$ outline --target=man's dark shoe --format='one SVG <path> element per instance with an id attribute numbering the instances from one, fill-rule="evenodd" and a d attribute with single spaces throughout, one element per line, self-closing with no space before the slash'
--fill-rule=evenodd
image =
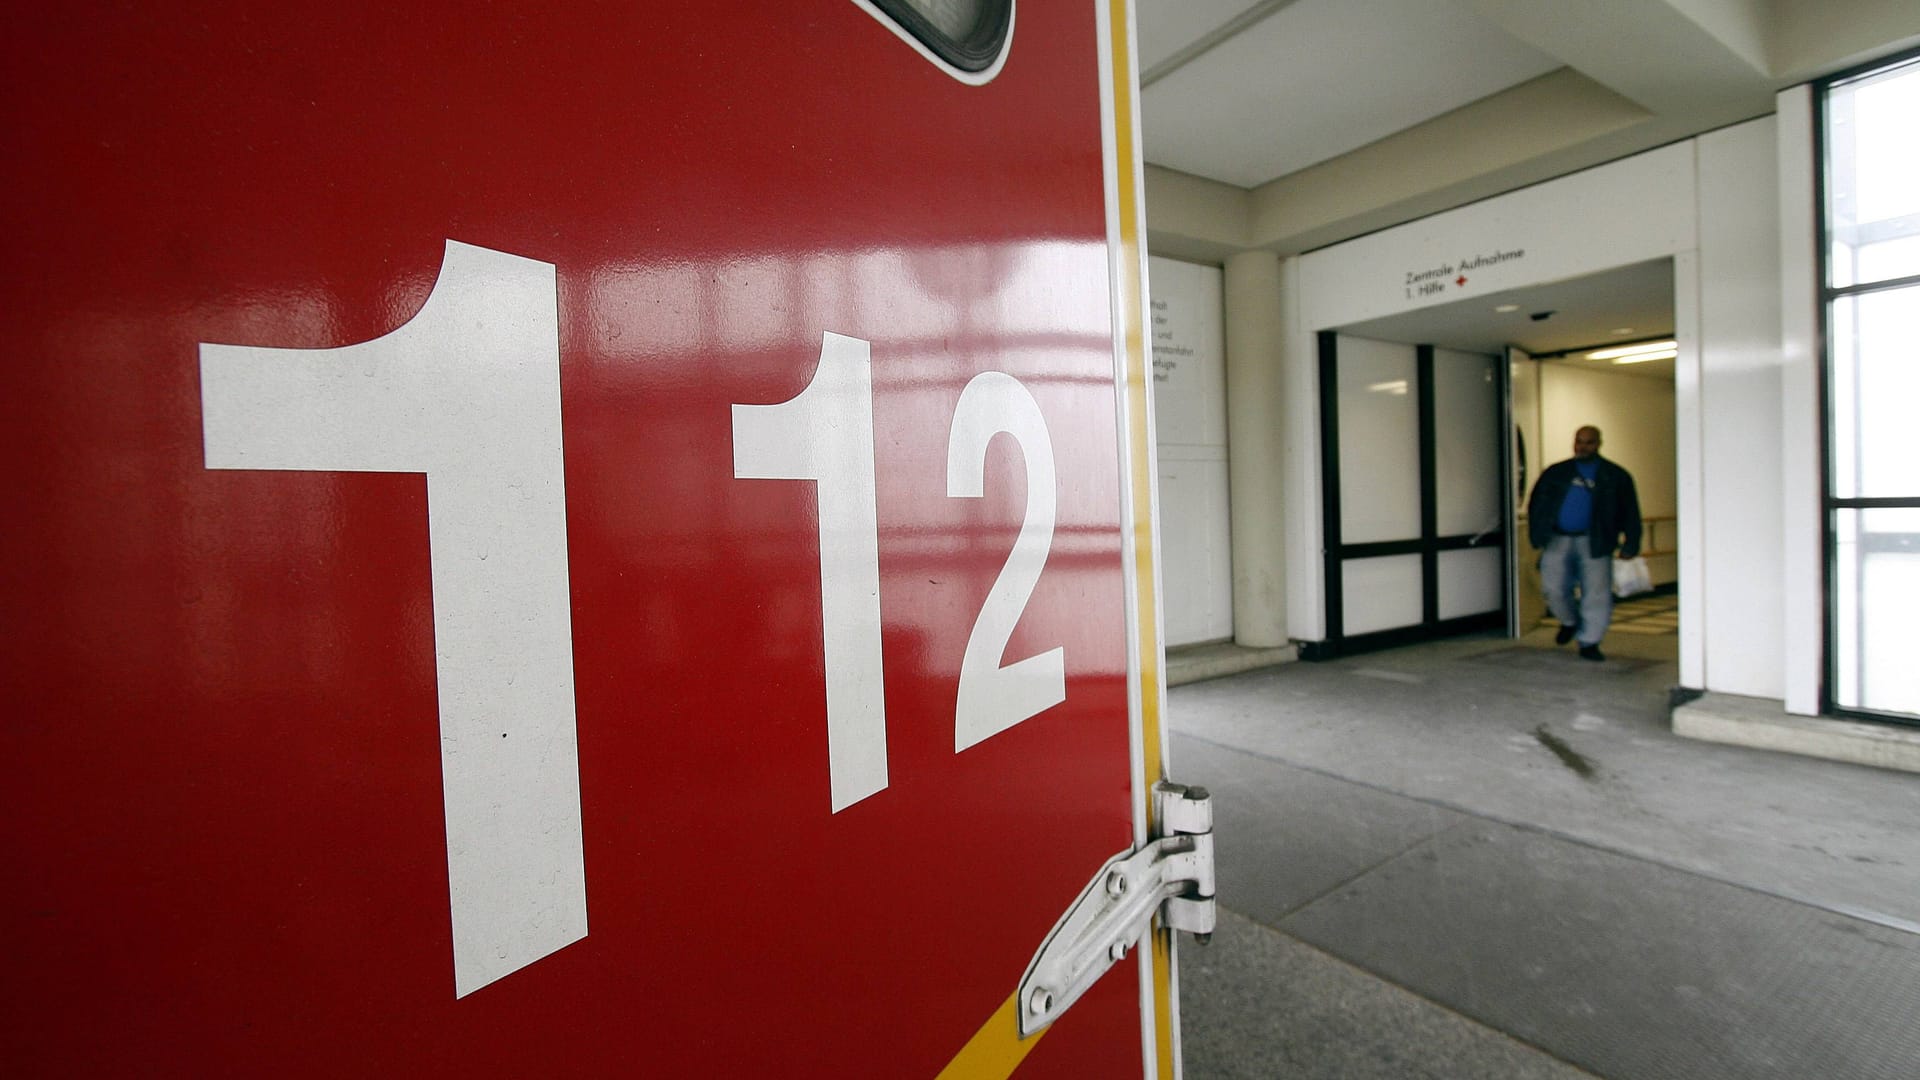
<path id="1" fill-rule="evenodd" d="M 1562 625 L 1556 634 L 1555 639 L 1555 645 L 1565 645 L 1574 638 L 1577 632 L 1577 625 Z"/>
<path id="2" fill-rule="evenodd" d="M 1591 661 L 1604 661 L 1605 657 L 1597 645 L 1584 645 L 1579 650 L 1579 656 L 1583 659 Z"/>

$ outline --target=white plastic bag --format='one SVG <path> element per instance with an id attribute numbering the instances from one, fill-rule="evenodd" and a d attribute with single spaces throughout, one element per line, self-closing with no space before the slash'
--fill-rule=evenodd
<path id="1" fill-rule="evenodd" d="M 1631 559 L 1615 559 L 1612 564 L 1612 591 L 1616 598 L 1626 598 L 1652 591 L 1650 571 L 1644 558 L 1637 556 Z"/>

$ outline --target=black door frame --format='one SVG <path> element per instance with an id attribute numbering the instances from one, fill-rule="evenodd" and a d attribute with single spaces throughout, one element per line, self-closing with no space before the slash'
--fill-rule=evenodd
<path id="1" fill-rule="evenodd" d="M 1502 515 L 1499 527 L 1489 533 L 1438 535 L 1434 346 L 1416 345 L 1416 362 L 1421 536 L 1417 539 L 1346 544 L 1341 536 L 1338 394 L 1338 333 L 1332 330 L 1318 333 L 1324 560 L 1325 635 L 1322 641 L 1301 643 L 1301 659 L 1319 660 L 1488 629 L 1507 630 L 1514 601 L 1508 565 L 1512 555 L 1513 494 L 1505 478 L 1499 482 Z M 1350 636 L 1345 633 L 1342 567 L 1346 560 L 1418 553 L 1422 570 L 1422 619 L 1418 624 Z M 1441 551 L 1496 547 L 1501 553 L 1501 607 L 1494 611 L 1449 619 L 1440 619 L 1438 562 Z M 1497 428 L 1489 434 L 1499 448 L 1500 477 L 1510 477 L 1512 469 L 1509 435 L 1511 402 L 1510 373 L 1505 362 L 1496 362 Z"/>

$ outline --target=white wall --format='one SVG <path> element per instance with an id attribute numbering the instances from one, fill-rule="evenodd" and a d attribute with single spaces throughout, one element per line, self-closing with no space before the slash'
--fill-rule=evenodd
<path id="1" fill-rule="evenodd" d="M 1694 153 L 1690 142 L 1662 148 L 1302 255 L 1299 300 L 1307 331 L 1326 329 L 1521 286 L 1563 280 L 1666 256 L 1694 247 Z M 1444 267 L 1459 271 L 1410 285 L 1408 275 Z M 1472 267 L 1473 259 L 1518 251 L 1521 256 Z M 1441 287 L 1425 294 L 1418 287 L 1427 283 Z M 1458 276 L 1468 277 L 1464 287 L 1454 283 Z"/>
<path id="2" fill-rule="evenodd" d="M 1539 455 L 1532 470 L 1535 478 L 1545 466 L 1571 456 L 1573 436 L 1578 427 L 1589 424 L 1601 428 L 1603 439 L 1602 455 L 1626 468 L 1634 477 L 1643 515 L 1673 515 L 1677 513 L 1674 405 L 1674 385 L 1667 379 L 1622 374 L 1561 363 L 1539 364 L 1539 386 L 1541 418 Z"/>
<path id="3" fill-rule="evenodd" d="M 1702 523 L 1704 530 L 1706 689 L 1771 698 L 1784 698 L 1782 459 L 1779 424 L 1782 405 L 1782 373 L 1776 123 L 1768 118 L 1700 136 L 1697 140 L 1702 432 Z"/>
<path id="4" fill-rule="evenodd" d="M 1153 256 L 1148 263 L 1154 376 L 1151 385 L 1156 430 L 1164 631 L 1169 647 L 1229 638 L 1233 633 L 1222 277 L 1221 269 Z"/>

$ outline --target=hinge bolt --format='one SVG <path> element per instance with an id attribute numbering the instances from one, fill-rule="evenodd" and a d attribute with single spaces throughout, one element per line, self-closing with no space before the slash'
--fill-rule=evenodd
<path id="1" fill-rule="evenodd" d="M 1117 897 L 1123 896 L 1127 892 L 1128 886 L 1128 881 L 1124 873 L 1116 870 L 1109 873 L 1106 882 L 1106 889 L 1110 896 Z"/>
<path id="2" fill-rule="evenodd" d="M 1124 960 L 1128 949 L 1127 941 L 1121 940 L 1114 943 L 1109 950 L 1109 955 L 1112 960 L 1116 962 Z"/>
<path id="3" fill-rule="evenodd" d="M 1035 987 L 1031 992 L 1028 1003 L 1029 1012 L 1036 1016 L 1042 1016 L 1051 1010 L 1053 1003 L 1053 996 L 1051 991 L 1044 987 Z"/>

